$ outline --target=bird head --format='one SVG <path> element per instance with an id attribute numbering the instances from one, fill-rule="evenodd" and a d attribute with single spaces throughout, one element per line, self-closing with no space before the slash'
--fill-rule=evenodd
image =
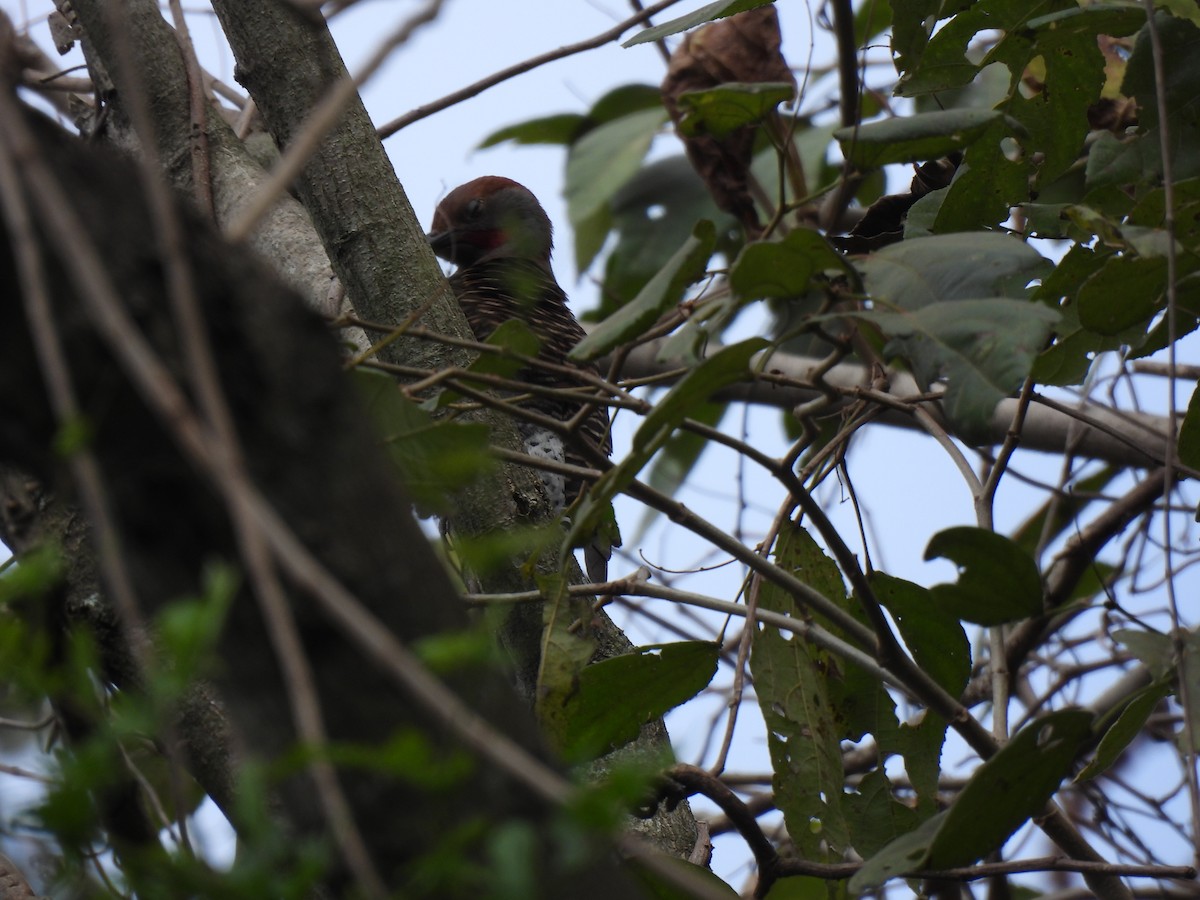
<path id="1" fill-rule="evenodd" d="M 436 208 L 428 241 L 438 256 L 461 267 L 492 259 L 505 258 L 528 259 L 549 264 L 552 245 L 552 230 L 549 218 L 532 193 L 517 182 L 499 176 L 484 176 L 460 186 L 449 193 Z"/>

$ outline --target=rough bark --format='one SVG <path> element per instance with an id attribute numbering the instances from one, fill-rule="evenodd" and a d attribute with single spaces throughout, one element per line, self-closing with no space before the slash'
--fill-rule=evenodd
<path id="1" fill-rule="evenodd" d="M 426 243 L 422 231 L 356 94 L 340 123 L 317 148 L 295 187 L 317 226 L 313 232 L 307 215 L 285 196 L 251 242 L 279 271 L 302 284 L 310 305 L 323 310 L 329 274 L 311 273 L 302 258 L 330 259 L 361 316 L 377 322 L 400 322 L 419 315 L 421 324 L 441 334 L 471 336 Z M 348 76 L 324 24 L 287 5 L 230 4 L 217 8 L 238 60 L 238 78 L 249 88 L 278 145 L 285 150 L 333 83 Z M 132 66 L 125 65 L 106 8 L 93 0 L 78 0 L 80 18 L 93 53 L 102 59 L 117 88 L 109 99 L 113 135 L 136 152 L 136 141 L 123 110 L 122 91 L 145 90 L 155 121 L 158 155 L 178 191 L 190 193 L 193 188 L 188 158 L 193 137 L 188 105 L 187 75 L 174 35 L 153 3 L 137 0 L 127 4 L 119 24 L 128 29 Z M 537 474 L 525 467 L 503 466 L 496 480 L 463 490 L 451 519 L 453 531 L 468 536 L 515 530 L 546 517 L 548 506 Z M 264 176 L 218 116 L 207 116 L 218 222 L 232 219 Z M 509 652 L 522 694 L 533 698 L 541 660 L 542 612 L 535 607 L 514 608 L 501 628 L 501 640 Z M 667 852 L 686 858 L 695 842 L 695 823 L 685 803 L 656 821 L 635 824 Z M 437 369 L 469 362 L 463 351 L 425 341 L 401 340 L 382 351 L 381 358 L 405 365 Z M 481 587 L 501 592 L 529 588 L 528 576 L 516 566 L 485 575 Z M 496 443 L 516 450 L 520 445 L 511 422 L 503 416 L 484 412 Z M 631 647 L 603 612 L 595 620 L 602 646 Z M 660 722 L 650 752 L 670 743 Z M 557 567 L 552 553 L 544 562 L 544 571 Z M 319 232 L 323 250 L 311 243 Z"/>
<path id="2" fill-rule="evenodd" d="M 145 95 L 154 120 L 157 155 L 171 184 L 181 196 L 192 196 L 195 190 L 190 154 L 195 137 L 191 112 L 188 76 L 175 34 L 152 0 L 134 0 L 116 7 L 91 0 L 74 0 L 72 5 L 84 29 L 89 55 L 100 58 L 118 88 L 132 78 Z M 328 307 L 333 274 L 321 242 L 302 204 L 286 193 L 279 198 L 249 238 L 249 243 L 315 309 L 332 316 L 339 311 Z M 262 187 L 267 175 L 220 115 L 208 114 L 204 126 L 209 146 L 213 199 L 217 221 L 222 227 L 232 221 Z M 140 144 L 122 103 L 111 93 L 99 135 L 137 156 Z M 120 26 L 125 29 L 133 65 L 128 67 L 114 42 L 112 14 L 120 15 Z"/>
<path id="3" fill-rule="evenodd" d="M 253 481 L 311 551 L 389 630 L 407 642 L 467 625 L 465 610 L 415 521 L 359 403 L 324 324 L 256 261 L 189 218 L 186 245 L 219 375 Z M 58 331 L 70 362 L 72 386 L 93 432 L 89 447 L 99 464 L 137 597 L 149 614 L 173 598 L 199 595 L 206 567 L 213 559 L 237 560 L 237 550 L 226 511 L 210 486 L 182 456 L 170 429 L 145 406 L 81 304 L 63 256 L 72 251 L 42 234 L 39 245 Z M 73 141 L 39 117 L 29 118 L 40 139 L 39 156 L 56 170 L 128 311 L 181 384 L 180 338 L 169 315 L 162 270 L 136 175 L 127 162 Z M 394 888 L 404 883 L 407 864 L 440 842 L 450 830 L 482 814 L 492 820 L 525 819 L 544 837 L 553 811 L 513 779 L 479 765 L 458 782 L 435 789 L 373 771 L 346 769 L 340 776 L 374 862 Z M 317 681 L 318 696 L 331 741 L 374 747 L 407 730 L 423 735 L 437 759 L 459 747 L 440 721 L 412 701 L 321 613 L 311 597 L 289 586 L 289 602 Z M 33 351 L 8 233 L 0 236 L 0 381 L 23 389 L 0 393 L 0 458 L 26 468 L 66 497 L 72 489 L 52 451 L 57 427 Z M 221 637 L 219 687 L 249 754 L 274 760 L 294 747 L 297 738 L 280 669 L 255 598 L 246 587 L 234 602 Z M 532 721 L 503 679 L 488 670 L 452 676 L 449 683 L 497 726 L 537 753 L 538 740 Z M 565 875 L 547 850 L 539 859 L 547 896 L 635 896 L 619 869 L 601 857 L 586 874 Z M 307 776 L 299 773 L 278 784 L 282 807 L 299 833 L 323 835 L 327 826 Z M 330 882 L 338 890 L 347 876 L 336 870 Z"/>

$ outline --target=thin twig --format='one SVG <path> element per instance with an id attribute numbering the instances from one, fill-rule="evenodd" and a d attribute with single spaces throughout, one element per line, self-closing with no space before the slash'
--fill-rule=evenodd
<path id="1" fill-rule="evenodd" d="M 1171 152 L 1169 108 L 1167 100 L 1164 53 L 1153 0 L 1144 0 L 1153 61 L 1160 153 L 1162 158 L 1164 202 L 1164 227 L 1166 238 L 1168 360 L 1167 411 L 1170 436 L 1178 433 L 1175 395 L 1176 343 L 1178 332 L 1178 262 L 1175 235 L 1175 190 Z M 1186 630 L 1182 627 L 1172 571 L 1173 563 L 1172 516 L 1165 511 L 1162 518 L 1165 584 L 1176 656 L 1181 668 L 1178 684 L 1179 701 L 1185 710 L 1191 710 L 1195 698 L 1190 696 L 1195 688 L 1194 674 L 1183 670 L 1184 665 L 1200 667 L 1194 654 L 1189 654 L 1186 647 Z M 1200 834 L 1195 826 L 1200 822 L 1200 780 L 1197 775 L 1197 733 L 1193 715 L 1186 715 L 1183 724 L 1185 768 L 1193 826 L 1193 859 L 1200 863 Z M 1173 492 L 1177 450 L 1175 440 L 1164 441 L 1163 462 L 1165 473 L 1164 497 L 1169 498 Z"/>
<path id="2" fill-rule="evenodd" d="M 645 21 L 655 14 L 675 5 L 680 0 L 660 0 L 617 25 L 591 38 L 544 53 L 494 73 L 461 89 L 430 103 L 421 106 L 379 128 L 377 133 L 381 139 L 386 139 L 406 127 L 458 103 L 471 98 L 505 81 L 551 62 L 602 46 L 616 40 L 632 27 Z"/>
<path id="3" fill-rule="evenodd" d="M 169 0 L 177 41 L 184 59 L 189 95 L 190 112 L 192 119 L 192 127 L 190 132 L 193 192 L 198 207 L 212 222 L 217 220 L 212 186 L 209 138 L 207 129 L 209 106 L 208 98 L 205 92 L 205 80 L 190 35 L 181 0 Z"/>
<path id="4" fill-rule="evenodd" d="M 1019 444 L 1022 425 L 1031 399 L 1034 383 L 1032 378 L 1026 378 L 1013 419 L 1000 450 L 974 503 L 978 526 L 989 531 L 994 530 L 994 500 L 1001 480 L 1013 453 Z M 1009 735 L 1008 709 L 1011 690 L 1011 674 L 1007 663 L 1005 626 L 1002 622 L 988 629 L 990 671 L 992 688 L 992 730 L 997 741 L 1005 742 Z"/>
<path id="5" fill-rule="evenodd" d="M 871 656 L 812 621 L 792 617 L 773 611 L 759 609 L 755 614 L 757 621 L 785 632 L 795 634 L 864 670 L 875 678 L 909 694 L 909 689 L 900 678 L 883 667 Z M 653 598 L 708 609 L 732 616 L 747 617 L 746 605 L 661 585 L 657 585 L 635 577 L 630 577 L 592 585 L 572 585 L 567 589 L 573 594 L 587 595 L 598 594 L 615 594 Z M 467 602 L 474 604 L 542 602 L 545 598 L 538 591 L 504 594 L 465 594 Z"/>
<path id="6" fill-rule="evenodd" d="M 760 896 L 775 879 L 776 867 L 779 860 L 778 852 L 759 826 L 756 816 L 736 794 L 718 778 L 703 769 L 687 764 L 677 764 L 664 773 L 665 777 L 689 794 L 701 794 L 717 805 L 727 816 L 744 840 L 754 856 L 759 868 L 759 884 L 754 896 Z"/>

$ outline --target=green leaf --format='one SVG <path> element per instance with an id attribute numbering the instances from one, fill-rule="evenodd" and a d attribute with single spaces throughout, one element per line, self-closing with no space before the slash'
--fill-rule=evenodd
<path id="1" fill-rule="evenodd" d="M 589 666 L 580 673 L 578 691 L 568 700 L 563 752 L 567 759 L 576 761 L 595 758 L 636 738 L 641 727 L 695 696 L 710 683 L 717 669 L 720 646 L 711 642 L 689 641 L 643 647 Z"/>
<path id="2" fill-rule="evenodd" d="M 510 378 L 517 374 L 525 365 L 517 356 L 536 357 L 540 346 L 540 341 L 527 324 L 519 319 L 514 318 L 500 324 L 488 338 L 486 344 L 504 349 L 506 353 L 492 353 L 482 352 L 468 368 L 470 372 Z"/>
<path id="3" fill-rule="evenodd" d="M 1008 90 L 997 108 L 1021 124 L 1021 167 L 1036 171 L 1040 185 L 1048 185 L 1076 161 L 1088 130 L 1087 108 L 1098 99 L 1105 82 L 1104 60 L 1096 42 L 1097 34 L 1120 36 L 1136 31 L 1145 15 L 1132 5 L 1112 6 L 1093 5 L 1082 9 L 1072 0 L 1042 0 L 1038 3 L 1020 3 L 1009 0 L 981 0 L 955 16 L 931 38 L 921 52 L 919 63 L 906 71 L 897 88 L 898 94 L 913 96 L 960 87 L 973 80 L 980 70 L 999 62 L 1008 70 Z M 968 47 L 980 31 L 995 29 L 1002 34 L 978 65 L 967 57 Z"/>
<path id="4" fill-rule="evenodd" d="M 1057 335 L 1055 344 L 1042 352 L 1033 367 L 1032 375 L 1039 383 L 1057 385 L 1079 384 L 1085 377 L 1096 353 L 1119 347 L 1119 341 L 1087 330 L 1079 323 L 1077 296 L 1080 285 L 1104 264 L 1111 254 L 1075 244 L 1034 293 L 1034 298 L 1060 311 L 1062 317 L 1055 327 Z"/>
<path id="5" fill-rule="evenodd" d="M 791 836 L 803 858 L 818 859 L 828 853 L 837 854 L 849 844 L 849 833 L 843 810 L 844 776 L 841 751 L 841 728 L 835 716 L 830 688 L 843 671 L 839 660 L 796 635 L 784 633 L 770 626 L 762 626 L 754 634 L 750 663 L 759 705 L 766 723 L 773 770 L 776 803 L 783 812 Z M 790 522 L 782 527 L 776 550 L 777 562 L 803 579 L 836 595 L 836 587 L 845 603 L 845 589 L 837 569 L 802 527 Z M 798 617 L 804 615 L 790 595 L 773 584 L 763 584 L 759 601 L 762 608 Z"/>
<path id="6" fill-rule="evenodd" d="M 937 301 L 991 297 L 1022 297 L 1029 282 L 1044 275 L 1050 268 L 1049 262 L 1028 245 L 1014 238 L 994 233 L 940 235 L 915 239 L 888 246 L 856 264 L 863 274 L 869 295 L 875 300 L 906 309 L 915 309 Z"/>
<path id="7" fill-rule="evenodd" d="M 939 780 L 941 773 L 941 757 L 948 727 L 946 720 L 926 709 L 912 721 L 901 724 L 894 739 L 894 744 L 904 758 L 904 767 L 917 794 L 917 809 L 923 818 L 935 814 L 939 804 Z"/>
<path id="8" fill-rule="evenodd" d="M 904 163 L 934 159 L 965 148 L 986 131 L 989 126 L 1003 118 L 1001 113 L 993 110 L 965 108 L 921 113 L 908 116 L 899 116 L 859 126 L 846 127 L 834 132 L 834 136 L 841 144 L 844 155 L 851 164 L 861 168 L 872 168 L 892 163 Z"/>
<path id="9" fill-rule="evenodd" d="M 894 841 L 865 862 L 862 869 L 849 881 L 850 892 L 863 892 L 878 886 L 891 878 L 909 872 L 969 865 L 998 848 L 1029 818 L 1040 813 L 1065 777 L 1090 731 L 1093 715 L 1082 710 L 1064 710 L 1039 718 L 1020 731 L 990 759 L 977 768 L 951 807 Z"/>
<path id="10" fill-rule="evenodd" d="M 852 312 L 848 315 L 874 322 L 891 339 L 884 348 L 885 357 L 903 357 L 911 363 L 917 381 L 928 387 L 944 374 L 949 382 L 942 402 L 947 415 L 965 441 L 985 441 L 994 409 L 999 401 L 1017 391 L 1030 371 L 1034 360 L 1048 338 L 1059 313 L 1039 304 L 1002 298 L 930 303 L 914 311 L 896 312 L 874 311 Z"/>
<path id="11" fill-rule="evenodd" d="M 617 87 L 600 98 L 586 115 L 575 113 L 562 113 L 533 119 L 500 128 L 483 139 L 476 149 L 483 149 L 508 141 L 520 144 L 550 144 L 569 145 L 588 131 L 604 123 L 644 109 L 661 107 L 661 96 L 658 88 L 649 85 L 631 84 Z"/>
<path id="12" fill-rule="evenodd" d="M 953 696 L 960 695 L 971 674 L 971 650 L 960 621 L 934 603 L 927 588 L 874 570 L 867 575 L 874 594 L 895 621 L 901 637 L 918 665 Z M 934 812 L 939 802 L 940 759 L 947 728 L 947 720 L 925 709 L 908 722 L 901 723 L 896 733 L 883 740 L 877 735 L 881 750 L 887 753 L 897 752 L 904 757 L 904 767 L 917 794 L 917 809 L 922 819 Z"/>
<path id="13" fill-rule="evenodd" d="M 612 227 L 617 233 L 617 242 L 605 263 L 600 312 L 603 317 L 628 302 L 666 265 L 671 257 L 693 232 L 697 222 L 705 218 L 715 223 L 720 246 L 728 243 L 733 224 L 732 218 L 718 208 L 693 167 L 682 154 L 648 163 L 641 168 L 613 198 L 611 205 Z"/>
<path id="14" fill-rule="evenodd" d="M 95 424 L 85 415 L 76 415 L 59 423 L 53 439 L 53 450 L 59 458 L 66 459 L 91 446 L 95 436 Z"/>
<path id="15" fill-rule="evenodd" d="M 668 117 L 666 111 L 659 107 L 641 110 L 603 124 L 591 130 L 571 146 L 567 162 L 565 191 L 571 223 L 584 222 L 606 206 L 612 197 L 638 170 L 654 138 Z"/>
<path id="16" fill-rule="evenodd" d="M 937 14 L 942 6 L 941 0 L 890 0 L 893 21 L 891 45 L 895 55 L 895 64 L 898 72 L 902 75 L 912 71 L 918 64 L 929 40 L 932 27 L 938 18 Z"/>
<path id="17" fill-rule="evenodd" d="M 1151 673 L 1155 679 L 1161 679 L 1175 671 L 1175 650 L 1173 642 L 1169 636 L 1157 632 L 1128 629 L 1117 629 L 1112 632 L 1113 639 L 1124 645 Z"/>
<path id="18" fill-rule="evenodd" d="M 587 122 L 587 117 L 576 113 L 563 113 L 534 119 L 501 128 L 489 134 L 476 148 L 483 149 L 509 141 L 522 145 L 545 144 L 565 145 L 570 143 Z"/>
<path id="19" fill-rule="evenodd" d="M 1149 356 L 1170 345 L 1172 336 L 1176 341 L 1200 328 L 1200 275 L 1194 273 L 1180 278 L 1176 284 L 1176 310 L 1174 335 L 1167 316 L 1158 316 L 1155 323 L 1140 341 L 1136 339 L 1126 342 L 1131 344 L 1130 358 L 1135 359 Z M 1162 309 L 1166 306 L 1165 292 L 1162 301 Z"/>
<path id="20" fill-rule="evenodd" d="M 1164 87 L 1168 118 L 1167 129 L 1174 178 L 1182 180 L 1200 175 L 1200 122 L 1196 114 L 1196 98 L 1200 93 L 1200 55 L 1195 51 L 1200 44 L 1200 29 L 1189 20 L 1161 14 L 1156 15 L 1156 25 L 1164 59 L 1168 60 Z M 1152 43 L 1147 29 L 1142 28 L 1128 62 L 1121 92 L 1136 99 L 1140 107 L 1139 125 L 1143 135 L 1140 143 L 1145 162 L 1141 177 L 1146 178 L 1161 174 L 1161 146 Z"/>
<path id="21" fill-rule="evenodd" d="M 697 893 L 681 886 L 678 880 L 669 880 L 657 871 L 652 871 L 645 865 L 632 858 L 622 864 L 637 876 L 648 900 L 694 900 Z M 705 867 L 693 864 L 684 859 L 663 854 L 658 859 L 658 865 L 677 870 L 683 878 L 690 880 L 694 879 L 705 885 L 712 896 L 725 895 L 731 900 L 737 900 L 740 896 L 729 884 Z M 829 900 L 823 892 L 816 900 Z"/>
<path id="22" fill-rule="evenodd" d="M 1125 36 L 1138 30 L 1145 21 L 1145 12 L 1138 8 L 1095 5 L 1082 9 L 1071 0 L 1060 0 L 1056 3 L 1045 3 L 1039 11 L 1049 13 L 1032 18 L 1023 28 L 1014 28 L 989 53 L 980 65 L 1003 62 L 1012 74 L 1008 99 L 1001 107 L 1022 125 L 1025 133 L 1020 139 L 1025 155 L 1042 154 L 1037 165 L 1039 185 L 1045 186 L 1068 169 L 1078 157 L 1088 130 L 1087 109 L 1098 100 L 1105 82 L 1104 59 L 1097 43 L 1097 35 Z"/>
<path id="23" fill-rule="evenodd" d="M 865 861 L 860 869 L 847 883 L 850 894 L 857 897 L 883 884 L 892 878 L 924 868 L 923 861 L 927 858 L 931 842 L 946 818 L 946 812 L 942 812 L 928 819 L 908 833 L 898 837 Z"/>
<path id="24" fill-rule="evenodd" d="M 878 600 L 893 616 L 903 639 L 918 666 L 950 694 L 958 698 L 969 680 L 972 666 L 970 644 L 957 616 L 949 614 L 935 602 L 927 588 L 880 572 L 872 572 L 869 578 Z"/>
<path id="25" fill-rule="evenodd" d="M 43 597 L 59 586 L 67 571 L 61 548 L 51 542 L 37 546 L 33 549 L 20 555 L 18 564 L 5 569 L 0 577 L 0 606 L 8 606 Z"/>
<path id="26" fill-rule="evenodd" d="M 1191 253 L 1200 253 L 1200 177 L 1177 182 L 1173 186 L 1175 228 L 1174 235 L 1176 240 Z M 1141 197 L 1134 208 L 1129 212 L 1128 221 L 1129 225 L 1139 225 L 1161 229 L 1165 226 L 1166 192 L 1160 186 Z"/>
<path id="27" fill-rule="evenodd" d="M 971 231 L 998 226 L 1008 219 L 1012 207 L 1028 200 L 1030 196 L 1028 165 L 1022 160 L 1009 160 L 1004 151 L 1004 142 L 1011 132 L 1009 119 L 994 122 L 968 149 L 951 184 L 937 211 L 932 231 L 936 233 Z"/>
<path id="28" fill-rule="evenodd" d="M 572 223 L 573 227 L 575 262 L 577 270 L 581 273 L 588 270 L 605 245 L 614 221 L 613 215 L 608 205 L 601 205 L 589 217 Z"/>
<path id="29" fill-rule="evenodd" d="M 404 397 L 390 376 L 360 368 L 351 374 L 363 395 L 369 412 L 383 436 L 386 447 L 416 505 L 425 514 L 449 511 L 449 496 L 489 470 L 494 465 L 489 448 L 489 431 L 486 425 L 434 419 L 425 411 Z"/>
<path id="30" fill-rule="evenodd" d="M 934 600 L 955 617 L 977 624 L 991 626 L 1021 620 L 1041 613 L 1043 593 L 1040 576 L 1031 556 L 1018 545 L 1003 535 L 977 527 L 959 526 L 936 533 L 926 548 L 924 559 L 947 558 L 958 565 L 960 574 L 956 584 L 938 584 L 931 589 Z"/>
<path id="31" fill-rule="evenodd" d="M 1062 710 L 1037 719 L 1021 730 L 990 759 L 984 762 L 973 774 L 949 810 L 929 849 L 927 866 L 938 869 L 969 865 L 1000 847 L 1030 817 L 1040 814 L 1069 771 L 1083 743 L 1089 736 L 1094 716 L 1085 710 Z"/>
<path id="32" fill-rule="evenodd" d="M 869 857 L 900 836 L 911 832 L 921 822 L 917 811 L 895 799 L 892 787 L 881 767 L 869 773 L 860 781 L 857 792 L 845 795 L 844 806 L 854 839 L 854 848 L 862 857 Z"/>
<path id="33" fill-rule="evenodd" d="M 862 49 L 866 47 L 872 39 L 883 33 L 893 24 L 892 3 L 875 0 L 869 0 L 860 6 L 855 15 L 855 38 L 856 46 Z"/>
<path id="34" fill-rule="evenodd" d="M 1117 761 L 1126 749 L 1140 733 L 1147 720 L 1159 704 L 1170 692 L 1169 683 L 1152 684 L 1135 694 L 1125 706 L 1111 726 L 1105 732 L 1099 743 L 1094 757 L 1076 777 L 1073 783 L 1079 783 L 1093 779 L 1101 775 Z"/>
<path id="35" fill-rule="evenodd" d="M 730 274 L 730 284 L 736 295 L 743 300 L 770 298 L 789 298 L 803 295 L 808 289 L 813 276 L 819 272 L 832 269 L 844 272 L 849 269 L 847 262 L 818 232 L 807 229 L 793 229 L 780 241 L 760 241 L 747 244 L 734 262 Z"/>
<path id="36" fill-rule="evenodd" d="M 651 109 L 659 109 L 663 106 L 659 86 L 633 83 L 616 87 L 606 93 L 597 100 L 587 114 L 589 122 L 596 125 L 622 118 L 636 112 Z"/>
<path id="37" fill-rule="evenodd" d="M 204 570 L 204 593 L 200 597 L 171 601 L 161 608 L 155 617 L 157 642 L 172 665 L 165 671 L 159 666 L 149 687 L 151 694 L 173 703 L 195 679 L 213 674 L 205 669 L 214 664 L 217 643 L 240 584 L 240 580 L 235 570 L 226 565 L 214 564 Z M 164 690 L 174 693 L 165 696 L 157 692 Z"/>
<path id="38" fill-rule="evenodd" d="M 691 13 L 644 30 L 622 44 L 626 48 L 639 44 L 654 41 L 705 23 L 766 5 L 774 0 L 718 0 Z"/>
<path id="39" fill-rule="evenodd" d="M 1179 458 L 1182 463 L 1193 468 L 1200 468 L 1200 383 L 1199 381 L 1190 398 L 1186 412 L 1180 425 L 1177 448 Z"/>
<path id="40" fill-rule="evenodd" d="M 1116 335 L 1133 326 L 1144 326 L 1155 313 L 1166 288 L 1167 278 L 1166 260 L 1159 258 L 1143 258 L 1122 255 L 1109 258 L 1101 268 L 1081 286 L 1078 297 L 1078 317 L 1082 327 L 1101 335 Z"/>
<path id="41" fill-rule="evenodd" d="M 750 363 L 754 356 L 770 345 L 764 338 L 752 338 L 721 349 L 687 374 L 657 402 L 633 437 L 632 447 L 635 453 L 645 454 L 657 451 L 669 437 L 673 430 L 697 403 L 708 400 L 719 389 L 748 378 Z"/>
<path id="42" fill-rule="evenodd" d="M 181 816 L 187 816 L 195 813 L 207 797 L 205 790 L 171 759 L 150 741 L 133 739 L 123 742 L 124 765 L 135 771 L 137 779 L 144 790 L 159 798 L 170 798 L 172 812 Z"/>
<path id="43" fill-rule="evenodd" d="M 1155 6 L 1160 9 L 1168 11 L 1174 16 L 1186 19 L 1200 27 L 1200 5 L 1197 4 L 1197 0 L 1156 0 Z"/>
<path id="44" fill-rule="evenodd" d="M 1108 185 L 1124 185 L 1137 182 L 1145 169 L 1152 168 L 1154 164 L 1147 158 L 1150 154 L 1145 136 L 1120 138 L 1108 132 L 1101 132 L 1089 150 L 1085 171 L 1085 183 L 1090 191 Z"/>
<path id="45" fill-rule="evenodd" d="M 1186 750 L 1194 752 L 1198 749 L 1196 744 L 1200 743 L 1200 635 L 1193 631 L 1185 633 L 1178 669 L 1179 688 L 1176 693 L 1184 714 L 1186 725 L 1181 730 L 1180 741 Z M 1192 740 L 1191 747 L 1188 740 L 1189 733 Z"/>
<path id="46" fill-rule="evenodd" d="M 678 101 L 683 116 L 677 127 L 683 135 L 709 134 L 722 139 L 742 127 L 759 122 L 779 105 L 792 99 L 796 91 L 795 85 L 785 82 L 728 82 L 711 89 L 685 92 L 679 96 Z"/>
<path id="47" fill-rule="evenodd" d="M 764 339 L 753 338 L 722 349 L 690 371 L 656 403 L 633 436 L 631 449 L 627 456 L 600 478 L 582 501 L 573 520 L 567 542 L 568 546 L 576 546 L 576 536 L 588 533 L 597 526 L 610 500 L 632 482 L 657 451 L 663 447 L 679 424 L 697 405 L 710 399 L 714 393 L 722 388 L 747 378 L 751 359 L 770 344 Z"/>
<path id="48" fill-rule="evenodd" d="M 908 358 L 918 379 L 930 384 L 944 373 L 950 380 L 944 403 L 948 415 L 967 441 L 983 435 L 996 403 L 1019 388 L 1059 314 L 1047 307 L 1001 298 L 1025 296 L 1029 281 L 1044 275 L 1050 264 L 1027 244 L 995 233 L 937 235 L 904 241 L 890 246 L 857 263 L 876 309 L 849 314 L 874 321 L 891 339 L 884 353 Z"/>
<path id="49" fill-rule="evenodd" d="M 715 244 L 715 228 L 711 222 L 702 221 L 697 224 L 693 233 L 676 252 L 662 269 L 652 278 L 632 301 L 620 309 L 591 331 L 569 354 L 570 359 L 581 361 L 593 360 L 631 339 L 640 335 L 661 316 L 664 311 L 679 302 L 685 288 L 702 277 Z"/>
<path id="50" fill-rule="evenodd" d="M 443 631 L 421 637 L 412 642 L 412 648 L 422 662 L 436 674 L 443 676 L 495 662 L 496 646 L 491 632 L 480 626 L 466 629 Z"/>
<path id="51" fill-rule="evenodd" d="M 1007 4 L 1002 0 L 991 2 L 983 1 L 972 9 L 954 16 L 919 48 L 920 60 L 914 65 L 906 66 L 894 92 L 900 96 L 913 97 L 963 86 L 973 79 L 980 67 L 968 59 L 966 53 L 968 45 L 981 28 L 983 19 L 990 19 L 996 28 L 1005 28 L 1008 23 L 994 12 L 994 6 Z M 914 47 L 919 46 L 920 29 L 913 29 Z"/>
<path id="52" fill-rule="evenodd" d="M 588 628 L 579 628 L 576 622 L 588 622 L 592 616 L 591 599 L 570 595 L 566 578 L 560 574 L 538 576 L 539 589 L 544 597 L 541 654 L 536 683 L 536 710 L 539 723 L 557 748 L 563 747 L 571 728 L 568 704 L 576 693 L 582 676 L 595 651 L 595 643 Z"/>

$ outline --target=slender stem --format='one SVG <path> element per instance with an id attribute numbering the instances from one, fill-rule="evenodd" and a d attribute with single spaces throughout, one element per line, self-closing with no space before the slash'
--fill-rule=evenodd
<path id="1" fill-rule="evenodd" d="M 1164 53 L 1156 19 L 1153 0 L 1144 0 L 1153 61 L 1160 150 L 1164 184 L 1164 228 L 1166 235 L 1168 361 L 1167 405 L 1170 437 L 1164 443 L 1163 464 L 1165 472 L 1164 497 L 1169 500 L 1173 490 L 1177 462 L 1175 436 L 1178 432 L 1176 400 L 1176 354 L 1178 297 L 1177 292 L 1178 264 L 1175 234 L 1175 188 L 1171 152 L 1169 107 L 1167 102 Z M 1195 689 L 1194 674 L 1181 669 L 1200 666 L 1194 655 L 1187 652 L 1185 642 L 1187 633 L 1181 624 L 1173 574 L 1172 516 L 1168 508 L 1162 515 L 1165 586 L 1171 618 L 1176 659 L 1180 661 L 1179 700 L 1184 709 L 1191 709 L 1194 698 L 1190 696 Z M 1193 860 L 1200 862 L 1200 780 L 1197 775 L 1197 740 L 1196 725 L 1191 715 L 1183 717 L 1185 768 L 1193 825 Z"/>

